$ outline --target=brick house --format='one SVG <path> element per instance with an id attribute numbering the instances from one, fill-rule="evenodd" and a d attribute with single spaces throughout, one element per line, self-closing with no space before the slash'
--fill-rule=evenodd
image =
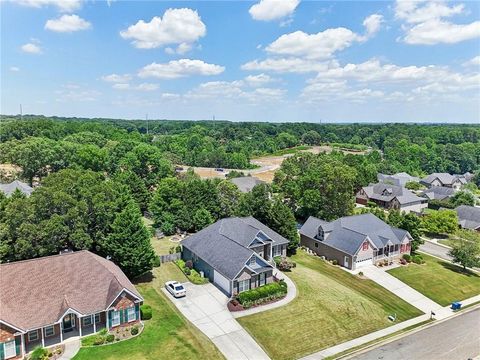
<path id="1" fill-rule="evenodd" d="M 122 271 L 114 263 L 88 251 L 79 251 L 40 258 L 3 264 L 0 264 L 0 360 L 21 358 L 38 346 L 46 347 L 61 343 L 69 338 L 90 335 L 104 328 L 110 329 L 140 322 L 140 309 L 143 299 Z"/>

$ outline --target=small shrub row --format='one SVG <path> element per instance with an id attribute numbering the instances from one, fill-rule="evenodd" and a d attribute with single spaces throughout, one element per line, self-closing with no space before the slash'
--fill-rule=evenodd
<path id="1" fill-rule="evenodd" d="M 286 257 L 277 256 L 273 258 L 277 268 L 281 271 L 290 271 L 291 269 L 296 267 L 296 263 L 288 260 Z"/>
<path id="2" fill-rule="evenodd" d="M 150 320 L 152 317 L 152 309 L 150 305 L 144 304 L 140 306 L 141 319 L 144 320 Z"/>
<path id="3" fill-rule="evenodd" d="M 175 262 L 177 266 L 178 266 L 191 282 L 198 285 L 199 284 L 203 284 L 208 283 L 208 278 L 204 277 L 201 276 L 193 267 L 193 262 L 190 260 L 185 261 L 181 259 L 180 259 L 176 261 Z"/>
<path id="4" fill-rule="evenodd" d="M 262 303 L 276 299 L 285 296 L 287 292 L 287 285 L 282 279 L 281 281 L 272 283 L 250 290 L 241 293 L 237 295 L 237 300 L 244 308 L 248 308 L 254 305 L 258 305 Z"/>
<path id="5" fill-rule="evenodd" d="M 417 254 L 417 255 L 412 256 L 412 262 L 414 262 L 416 264 L 424 264 L 425 262 L 422 256 Z"/>

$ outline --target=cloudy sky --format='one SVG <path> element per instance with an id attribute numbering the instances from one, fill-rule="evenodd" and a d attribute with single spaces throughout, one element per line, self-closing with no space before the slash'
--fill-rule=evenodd
<path id="1" fill-rule="evenodd" d="M 480 122 L 480 2 L 406 1 L 389 2 L 272 0 L 208 2 L 17 0 L 1 2 L 1 114 L 17 114 L 21 102 L 24 113 L 66 116 L 136 118 L 181 119 L 220 119 L 253 121 L 366 122 Z"/>

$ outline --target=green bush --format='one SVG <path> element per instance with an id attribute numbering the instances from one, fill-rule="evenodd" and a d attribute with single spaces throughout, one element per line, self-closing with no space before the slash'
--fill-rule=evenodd
<path id="1" fill-rule="evenodd" d="M 338 261 L 335 259 L 333 259 L 332 262 L 333 265 L 338 265 Z"/>
<path id="2" fill-rule="evenodd" d="M 110 343 L 114 341 L 115 340 L 115 336 L 112 334 L 108 334 L 106 337 L 106 342 Z"/>
<path id="3" fill-rule="evenodd" d="M 412 260 L 412 256 L 408 254 L 404 254 L 403 257 L 403 259 L 410 263 Z"/>
<path id="4" fill-rule="evenodd" d="M 186 267 L 186 268 L 183 269 L 183 272 L 186 273 L 184 274 L 188 276 L 191 275 L 192 270 Z"/>
<path id="5" fill-rule="evenodd" d="M 104 328 L 99 331 L 99 335 L 107 335 L 108 331 L 106 328 Z"/>
<path id="6" fill-rule="evenodd" d="M 250 290 L 241 293 L 236 297 L 240 304 L 246 308 L 255 305 L 284 296 L 287 292 L 287 285 L 282 279 L 281 281 L 272 283 Z"/>
<path id="7" fill-rule="evenodd" d="M 153 267 L 160 267 L 161 265 L 160 258 L 157 256 L 155 256 L 153 261 L 152 264 Z"/>
<path id="8" fill-rule="evenodd" d="M 140 306 L 141 319 L 144 320 L 149 320 L 151 319 L 153 315 L 151 306 L 145 304 Z"/>
<path id="9" fill-rule="evenodd" d="M 35 348 L 31 354 L 30 357 L 31 360 L 42 360 L 47 356 L 48 356 L 48 350 L 40 346 L 39 346 Z"/>
<path id="10" fill-rule="evenodd" d="M 101 345 L 105 343 L 106 337 L 101 335 L 99 335 L 95 337 L 93 343 L 95 345 Z"/>
<path id="11" fill-rule="evenodd" d="M 135 326 L 131 328 L 131 332 L 130 330 L 132 336 L 137 335 L 139 332 L 139 330 L 137 326 Z"/>
<path id="12" fill-rule="evenodd" d="M 420 255 L 415 255 L 412 257 L 412 261 L 416 264 L 423 264 L 426 262 L 422 259 L 424 258 Z"/>
<path id="13" fill-rule="evenodd" d="M 177 245 L 175 249 L 176 254 L 177 253 L 181 253 L 182 251 L 182 247 L 181 245 Z"/>

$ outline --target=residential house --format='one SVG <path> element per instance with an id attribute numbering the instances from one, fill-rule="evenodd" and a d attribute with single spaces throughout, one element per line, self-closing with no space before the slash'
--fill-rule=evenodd
<path id="1" fill-rule="evenodd" d="M 317 254 L 324 257 L 328 260 L 336 260 L 338 264 L 352 270 L 385 261 L 390 261 L 410 253 L 412 237 L 407 231 L 390 226 L 372 214 L 368 213 L 359 215 L 344 217 L 331 222 L 326 221 L 310 216 L 300 230 L 301 244 Z"/>
<path id="2" fill-rule="evenodd" d="M 253 188 L 256 185 L 265 183 L 265 182 L 255 177 L 250 176 L 247 176 L 243 177 L 239 177 L 230 179 L 231 182 L 235 184 L 242 193 L 246 193 L 250 192 Z"/>
<path id="3" fill-rule="evenodd" d="M 375 184 L 371 184 L 359 190 L 356 195 L 356 201 L 358 204 L 367 205 L 368 201 L 373 202 L 382 208 L 399 210 L 408 213 L 412 211 L 419 213 L 428 206 L 426 199 L 416 195 L 411 191 L 403 187 L 384 183 L 379 183 Z"/>
<path id="4" fill-rule="evenodd" d="M 438 186 L 434 186 L 425 190 L 421 191 L 419 195 L 428 199 L 429 200 L 443 200 L 447 201 L 448 200 L 455 194 L 455 190 L 454 189 L 450 187 Z"/>
<path id="5" fill-rule="evenodd" d="M 272 259 L 276 256 L 286 256 L 288 240 L 252 217 L 241 218 L 235 217 L 222 219 L 182 241 L 183 250 L 182 257 L 185 261 L 191 260 L 195 269 L 204 273 L 207 278 L 229 296 L 244 291 L 264 285 L 273 281 L 274 263 Z"/>
<path id="6" fill-rule="evenodd" d="M 409 182 L 418 182 L 421 180 L 417 177 L 414 177 L 405 172 L 400 172 L 402 173 L 397 173 L 392 175 L 388 175 L 380 173 L 377 174 L 377 180 L 381 183 L 391 184 L 394 185 L 404 187 Z"/>
<path id="7" fill-rule="evenodd" d="M 6 183 L 4 184 L 0 183 L 0 191 L 1 191 L 8 197 L 9 197 L 18 189 L 19 191 L 27 196 L 30 196 L 34 189 L 27 184 L 18 180 L 15 180 L 10 183 Z"/>
<path id="8" fill-rule="evenodd" d="M 459 190 L 461 187 L 467 183 L 467 181 L 464 175 L 452 175 L 448 173 L 433 173 L 424 178 L 420 180 L 420 183 L 424 185 L 429 188 L 436 186 L 440 186 L 452 188 L 455 190 Z"/>
<path id="9" fill-rule="evenodd" d="M 480 207 L 469 206 L 465 205 L 462 205 L 455 208 L 458 218 L 459 224 L 462 228 L 467 229 L 474 230 L 480 232 Z"/>
<path id="10" fill-rule="evenodd" d="M 140 322 L 139 306 L 144 300 L 122 271 L 114 263 L 88 251 L 79 251 L 10 263 L 0 264 L 0 359 L 19 359 L 39 345 L 45 347 L 61 343 L 71 337 L 90 335 L 104 328 L 110 329 Z"/>

